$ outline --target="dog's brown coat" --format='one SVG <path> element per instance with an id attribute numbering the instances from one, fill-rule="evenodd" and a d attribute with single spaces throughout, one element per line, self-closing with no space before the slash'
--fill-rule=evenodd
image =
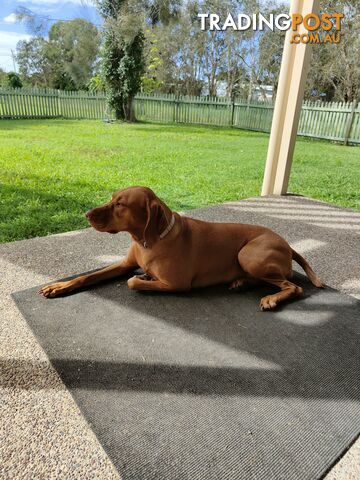
<path id="1" fill-rule="evenodd" d="M 289 281 L 292 274 L 292 260 L 297 261 L 305 271 L 312 283 L 319 288 L 324 286 L 304 258 L 294 251 L 283 238 L 268 228 L 245 224 L 203 222 L 174 213 L 147 187 L 130 187 L 114 194 L 112 200 L 104 205 L 93 209 L 86 214 L 90 222 L 97 230 L 112 233 L 127 231 L 132 235 L 132 242 L 126 257 L 120 262 L 93 273 L 81 276 L 69 281 L 55 283 L 42 288 L 39 292 L 46 297 L 55 297 L 104 280 L 123 275 L 139 267 L 145 271 L 147 275 L 131 277 L 128 281 L 129 288 L 136 290 L 185 291 L 195 287 L 204 287 L 216 284 L 229 283 L 231 288 L 236 288 L 259 281 L 267 282 L 280 288 L 279 292 L 262 298 L 260 302 L 261 309 L 268 310 L 275 308 L 278 303 L 302 293 L 302 288 Z M 164 238 L 160 237 L 171 221 L 172 215 L 176 216 L 174 226 Z"/>

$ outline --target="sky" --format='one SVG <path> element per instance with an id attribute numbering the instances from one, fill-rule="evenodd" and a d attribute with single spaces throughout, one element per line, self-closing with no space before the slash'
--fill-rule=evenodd
<path id="1" fill-rule="evenodd" d="M 95 23 L 100 23 L 100 20 L 91 0 L 0 0 L 0 68 L 6 71 L 13 71 L 14 67 L 11 50 L 15 53 L 17 41 L 30 38 L 30 34 L 26 30 L 25 25 L 17 23 L 15 17 L 15 12 L 18 7 L 24 7 L 38 14 L 55 19 L 62 19 L 83 18 L 91 21 Z"/>

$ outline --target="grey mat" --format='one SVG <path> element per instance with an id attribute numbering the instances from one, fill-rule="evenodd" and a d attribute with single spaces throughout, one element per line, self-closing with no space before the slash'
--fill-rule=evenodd
<path id="1" fill-rule="evenodd" d="M 257 305 L 262 294 L 272 291 L 271 287 L 262 287 L 246 293 L 228 292 L 226 286 L 193 291 L 187 294 L 165 294 L 141 293 L 128 290 L 124 280 L 112 282 L 74 295 L 56 299 L 45 299 L 35 294 L 39 287 L 13 294 L 18 306 L 124 480 L 231 480 L 281 480 L 314 480 L 322 477 L 360 433 L 359 302 L 330 289 L 316 290 L 303 276 L 296 279 L 305 288 L 306 296 L 273 313 L 260 312 Z"/>

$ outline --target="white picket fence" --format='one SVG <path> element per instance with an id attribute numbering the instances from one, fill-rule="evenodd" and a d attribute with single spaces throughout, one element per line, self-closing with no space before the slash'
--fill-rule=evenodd
<path id="1" fill-rule="evenodd" d="M 179 123 L 237 127 L 242 129 L 266 132 L 270 132 L 273 113 L 273 102 L 253 101 L 249 102 L 239 99 L 231 101 L 225 98 L 216 98 L 192 96 L 177 96 L 170 94 L 148 94 L 140 93 L 135 97 L 134 106 L 136 115 L 139 120 L 166 123 Z M 106 105 L 106 98 L 103 93 L 81 92 L 69 92 L 46 89 L 20 89 L 0 88 L 0 119 L 33 118 L 71 118 L 98 119 L 113 116 Z M 298 132 L 301 135 L 353 144 L 360 144 L 360 106 L 358 102 L 348 103 L 336 102 L 315 102 L 305 101 L 302 107 Z"/>
<path id="2" fill-rule="evenodd" d="M 135 100 L 135 110 L 138 120 L 162 122 L 167 123 L 171 122 L 180 123 L 231 126 L 243 129 L 266 132 L 270 132 L 274 107 L 272 102 L 253 101 L 249 102 L 239 99 L 232 102 L 227 99 L 221 98 L 195 97 L 181 97 L 173 95 L 155 94 L 137 94 Z M 298 131 L 299 135 L 322 139 L 338 141 L 353 144 L 360 144 L 360 104 L 356 102 L 351 103 L 339 102 L 318 102 L 304 101 L 302 107 Z"/>

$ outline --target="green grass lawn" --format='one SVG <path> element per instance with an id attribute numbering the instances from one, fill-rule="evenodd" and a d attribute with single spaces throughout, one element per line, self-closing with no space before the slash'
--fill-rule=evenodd
<path id="1" fill-rule="evenodd" d="M 84 211 L 107 200 L 113 191 L 129 185 L 148 185 L 174 209 L 183 210 L 258 195 L 260 191 L 269 135 L 231 129 L 203 127 L 151 124 L 105 124 L 100 121 L 45 120 L 0 120 L 0 241 L 4 242 L 86 227 Z M 298 139 L 289 191 L 360 210 L 360 148 L 337 145 L 326 142 Z"/>

